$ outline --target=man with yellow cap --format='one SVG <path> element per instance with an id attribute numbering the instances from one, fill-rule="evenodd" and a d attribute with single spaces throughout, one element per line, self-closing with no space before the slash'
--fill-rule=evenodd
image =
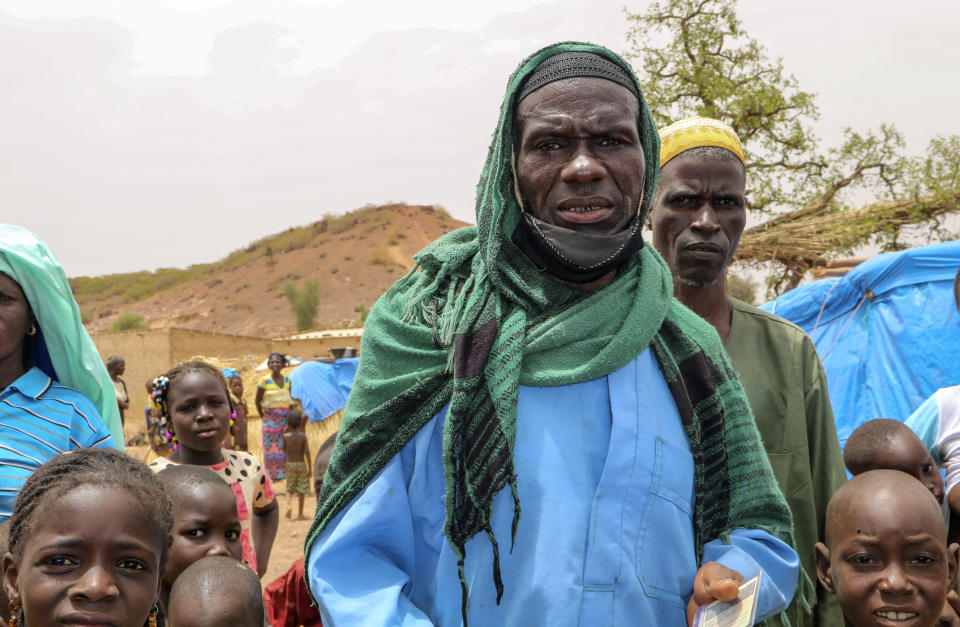
<path id="1" fill-rule="evenodd" d="M 771 465 L 793 515 L 798 553 L 806 576 L 816 580 L 813 546 L 822 535 L 827 502 L 845 477 L 825 376 L 812 342 L 800 328 L 787 321 L 730 297 L 726 290 L 726 269 L 733 257 L 746 222 L 746 161 L 738 136 L 729 125 L 713 119 L 696 117 L 679 121 L 661 130 L 661 176 L 650 219 L 654 245 L 672 270 L 675 297 L 715 327 L 742 381 Z M 833 597 L 820 589 L 811 615 L 798 597 L 787 610 L 792 625 L 840 625 L 844 622 Z"/>

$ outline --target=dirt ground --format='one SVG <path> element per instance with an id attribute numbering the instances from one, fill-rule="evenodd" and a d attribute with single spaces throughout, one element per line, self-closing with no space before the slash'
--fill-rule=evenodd
<path id="1" fill-rule="evenodd" d="M 284 516 L 287 506 L 287 497 L 285 493 L 284 482 L 275 483 L 281 514 L 277 535 L 272 551 L 267 573 L 262 581 L 264 586 L 284 574 L 298 558 L 303 556 L 304 545 L 308 531 L 312 522 L 316 506 L 316 500 L 314 495 L 308 495 L 305 500 L 304 509 L 305 520 L 297 520 L 297 505 L 294 499 L 292 519 L 288 519 Z"/>
<path id="2" fill-rule="evenodd" d="M 285 481 L 280 481 L 273 484 L 280 510 L 280 521 L 267 572 L 261 582 L 265 586 L 286 572 L 295 560 L 302 556 L 305 539 L 313 519 L 316 506 L 315 496 L 311 494 L 306 497 L 304 507 L 305 520 L 297 520 L 297 501 L 293 500 L 292 518 L 288 519 L 285 515 L 288 505 Z M 248 418 L 247 425 L 249 452 L 262 459 L 261 434 L 261 419 L 255 416 L 256 412 L 252 401 L 256 386 L 247 384 L 245 375 L 245 396 L 253 417 Z M 314 423 L 307 423 L 306 430 L 312 459 L 323 442 L 339 427 L 340 417 L 339 413 L 323 421 Z M 127 446 L 126 453 L 147 463 L 157 457 L 148 446 Z M 133 433 L 136 429 L 128 423 L 127 429 Z"/>

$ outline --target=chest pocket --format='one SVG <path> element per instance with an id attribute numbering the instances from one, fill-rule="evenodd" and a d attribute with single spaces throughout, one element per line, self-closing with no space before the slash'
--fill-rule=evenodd
<path id="1" fill-rule="evenodd" d="M 691 496 L 693 492 L 693 457 L 688 449 L 670 443 L 657 436 L 652 482 L 642 520 L 642 526 L 637 546 L 636 574 L 647 596 L 656 598 L 683 608 L 692 592 L 693 581 L 697 570 L 692 519 Z"/>

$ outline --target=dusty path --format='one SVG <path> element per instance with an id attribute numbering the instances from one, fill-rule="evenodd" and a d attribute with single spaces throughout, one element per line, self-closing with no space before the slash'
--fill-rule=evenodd
<path id="1" fill-rule="evenodd" d="M 287 519 L 284 515 L 287 505 L 287 498 L 285 494 L 285 482 L 281 481 L 275 484 L 281 513 L 280 522 L 272 551 L 267 573 L 262 580 L 264 586 L 284 574 L 297 559 L 303 556 L 304 543 L 313 518 L 316 505 L 316 499 L 312 494 L 305 498 L 304 515 L 307 519 L 302 521 L 296 520 L 296 500 L 294 500 L 292 519 Z"/>

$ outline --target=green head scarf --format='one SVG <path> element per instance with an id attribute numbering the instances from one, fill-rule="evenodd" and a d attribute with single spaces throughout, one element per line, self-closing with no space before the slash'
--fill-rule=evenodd
<path id="1" fill-rule="evenodd" d="M 80 312 L 63 269 L 46 244 L 26 229 L 8 224 L 0 224 L 0 271 L 18 283 L 26 296 L 37 322 L 37 331 L 32 365 L 38 367 L 57 381 L 84 394 L 100 412 L 103 421 L 109 430 L 116 448 L 123 450 L 124 438 L 113 383 L 92 340 L 82 324 Z"/>
<path id="2" fill-rule="evenodd" d="M 609 50 L 591 44 L 567 42 L 546 47 L 524 60 L 509 80 L 498 123 L 477 190 L 477 225 L 451 232 L 416 254 L 417 267 L 378 300 L 366 321 L 359 368 L 322 489 L 317 514 L 306 543 L 307 553 L 320 532 L 427 423 L 444 409 L 445 535 L 458 557 L 465 623 L 469 597 L 463 573 L 465 543 L 481 531 L 490 538 L 499 603 L 503 590 L 499 568 L 499 545 L 489 525 L 493 495 L 510 486 L 514 503 L 513 543 L 521 510 L 512 457 L 519 385 L 550 387 L 585 382 L 618 370 L 651 345 L 677 401 L 697 461 L 710 456 L 711 476 L 727 483 L 714 485 L 699 463 L 697 548 L 741 526 L 763 527 L 785 537 L 791 533 L 790 515 L 774 481 L 742 391 L 713 328 L 672 299 L 672 278 L 662 258 L 647 245 L 621 266 L 614 281 L 597 291 L 581 291 L 542 272 L 510 239 L 520 220 L 513 160 L 513 123 L 518 93 L 526 77 L 544 60 L 561 52 L 587 51 L 609 59 L 628 72 L 641 96 L 638 127 L 646 162 L 645 207 L 649 207 L 658 176 L 659 136 L 630 65 Z M 749 464 L 750 498 L 739 483 L 746 476 L 738 472 L 733 483 L 724 471 L 724 429 L 750 442 L 746 449 L 760 456 Z M 698 451 L 702 420 L 720 421 L 720 438 L 712 427 L 709 449 Z M 699 356 L 708 380 L 691 371 L 703 389 L 686 380 L 684 361 Z M 731 487 L 740 491 L 737 499 L 728 499 Z M 714 404 L 698 402 L 721 395 Z M 699 499 L 707 489 L 716 493 Z"/>

